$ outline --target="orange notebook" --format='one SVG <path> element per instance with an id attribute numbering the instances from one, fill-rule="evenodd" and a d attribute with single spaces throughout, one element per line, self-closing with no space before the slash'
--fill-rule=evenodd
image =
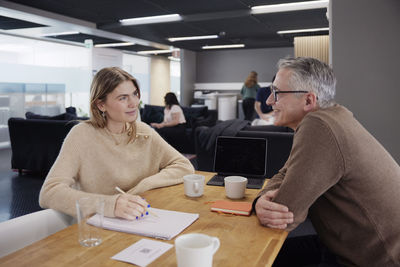
<path id="1" fill-rule="evenodd" d="M 252 203 L 250 202 L 237 202 L 221 200 L 219 200 L 214 202 L 211 206 L 211 210 L 216 212 L 231 213 L 229 214 L 244 215 L 249 216 L 251 212 L 252 207 Z"/>

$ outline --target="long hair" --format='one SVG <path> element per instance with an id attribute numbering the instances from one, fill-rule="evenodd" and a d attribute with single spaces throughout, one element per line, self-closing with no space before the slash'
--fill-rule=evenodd
<path id="1" fill-rule="evenodd" d="M 332 69 L 329 65 L 314 58 L 306 57 L 298 57 L 296 58 L 287 58 L 279 60 L 278 65 L 279 69 L 285 68 L 291 70 L 292 74 L 289 79 L 289 85 L 296 90 L 312 91 L 316 94 L 318 105 L 322 108 L 326 108 L 332 106 L 334 103 L 334 98 L 336 90 L 336 79 Z"/>
<path id="2" fill-rule="evenodd" d="M 132 81 L 138 92 L 139 99 L 140 97 L 140 91 L 139 86 L 135 78 L 127 72 L 117 67 L 102 68 L 94 77 L 91 85 L 90 92 L 90 118 L 87 122 L 97 128 L 105 128 L 107 124 L 107 120 L 106 116 L 103 116 L 102 111 L 97 107 L 98 100 L 105 102 L 107 95 L 111 93 L 118 85 L 125 81 Z M 132 122 L 128 128 L 130 130 L 134 129 L 134 122 Z M 133 136 L 130 137 L 133 139 Z"/>
<path id="3" fill-rule="evenodd" d="M 171 105 L 180 105 L 175 94 L 171 92 L 168 92 L 164 97 L 164 101 L 167 108 L 169 109 L 173 106 Z"/>
<path id="4" fill-rule="evenodd" d="M 245 84 L 245 86 L 248 88 L 250 88 L 256 85 L 257 83 L 257 76 L 258 76 L 257 72 L 253 71 L 252 70 L 246 79 Z"/>

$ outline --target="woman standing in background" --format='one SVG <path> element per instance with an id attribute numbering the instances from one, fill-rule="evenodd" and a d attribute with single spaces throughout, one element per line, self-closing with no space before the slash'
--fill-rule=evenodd
<path id="1" fill-rule="evenodd" d="M 244 84 L 241 90 L 241 93 L 243 101 L 242 103 L 245 120 L 253 120 L 254 116 L 254 108 L 255 100 L 257 93 L 257 92 L 260 87 L 257 82 L 257 76 L 258 76 L 257 72 L 253 71 L 251 71 Z"/>

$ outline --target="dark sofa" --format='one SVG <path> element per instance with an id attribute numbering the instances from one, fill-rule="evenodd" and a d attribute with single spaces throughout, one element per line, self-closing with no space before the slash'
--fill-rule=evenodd
<path id="1" fill-rule="evenodd" d="M 12 169 L 18 169 L 19 172 L 26 171 L 36 172 L 45 174 L 49 171 L 57 157 L 61 148 L 63 142 L 66 136 L 73 126 L 79 122 L 75 120 L 66 121 L 68 120 L 31 119 L 15 118 L 10 118 L 8 122 L 12 154 L 11 165 Z"/>
<path id="2" fill-rule="evenodd" d="M 196 128 L 200 126 L 208 126 L 210 127 L 215 125 L 217 121 L 218 114 L 216 110 L 210 110 L 206 107 L 182 107 L 183 112 L 186 120 L 186 128 L 184 136 L 177 136 L 166 141 L 181 153 L 194 154 L 195 150 L 194 133 Z M 145 105 L 140 111 L 142 121 L 150 125 L 150 123 L 155 122 L 159 123 L 163 121 L 164 111 L 164 106 L 149 105 Z"/>
<path id="3" fill-rule="evenodd" d="M 65 113 L 53 116 L 49 116 L 37 114 L 30 112 L 25 112 L 26 119 L 20 118 L 10 118 L 8 122 L 10 139 L 12 151 L 11 165 L 12 169 L 18 169 L 19 173 L 26 171 L 41 173 L 45 174 L 49 171 L 58 155 L 63 142 L 70 129 L 80 121 L 88 119 L 87 117 L 79 117 L 77 116 L 75 107 L 67 107 Z"/>
<path id="4" fill-rule="evenodd" d="M 263 138 L 267 139 L 267 173 L 266 177 L 270 178 L 279 171 L 286 161 L 290 153 L 293 140 L 293 131 L 287 127 L 267 126 L 251 126 L 247 125 L 240 129 L 236 129 L 236 131 L 224 131 L 219 135 L 224 136 L 250 137 L 257 138 Z M 207 171 L 213 171 L 214 165 L 215 141 L 216 136 L 210 135 L 212 129 L 208 127 L 197 127 L 195 134 L 195 144 L 197 159 L 196 157 L 198 170 Z M 204 141 L 207 141 L 209 145 L 205 145 Z M 207 140 L 210 136 L 213 140 Z"/>

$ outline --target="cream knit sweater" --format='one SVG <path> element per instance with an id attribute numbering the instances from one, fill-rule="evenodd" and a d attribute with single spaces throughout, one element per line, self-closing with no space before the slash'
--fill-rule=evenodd
<path id="1" fill-rule="evenodd" d="M 146 124 L 141 122 L 136 122 L 136 139 L 127 145 L 128 134 L 113 134 L 104 129 L 97 129 L 87 123 L 81 123 L 72 128 L 64 142 L 59 155 L 49 173 L 40 192 L 39 201 L 41 207 L 54 209 L 76 217 L 75 203 L 77 199 L 84 197 L 102 197 L 105 201 L 104 215 L 110 217 L 114 217 L 114 210 L 118 194 L 115 189 L 116 185 L 130 194 L 139 194 L 150 189 L 182 183 L 184 175 L 193 173 L 194 169 L 190 162 L 161 138 L 157 133 Z"/>

